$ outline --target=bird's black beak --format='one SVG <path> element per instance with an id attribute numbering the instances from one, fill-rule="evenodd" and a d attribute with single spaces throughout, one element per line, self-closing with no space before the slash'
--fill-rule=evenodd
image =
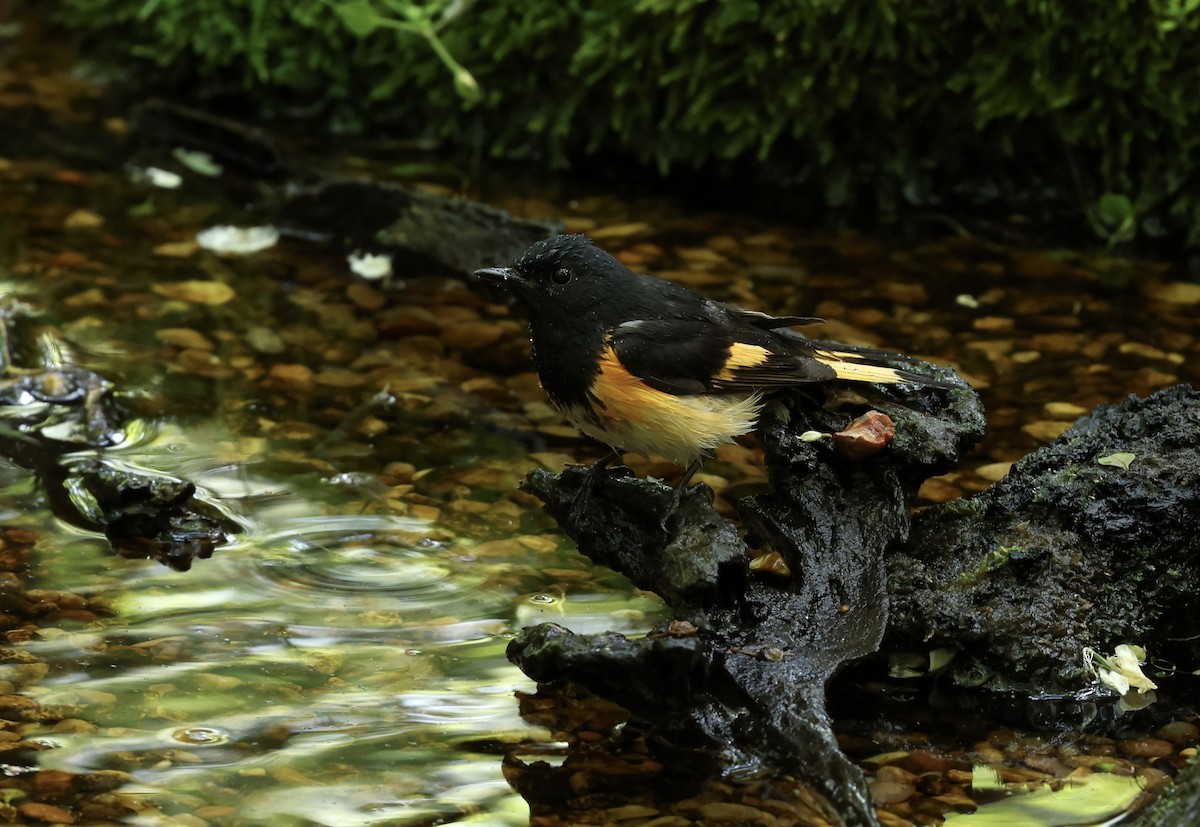
<path id="1" fill-rule="evenodd" d="M 488 283 L 502 287 L 509 286 L 513 284 L 520 284 L 525 281 L 510 268 L 483 268 L 476 270 L 473 274 L 475 278 Z"/>

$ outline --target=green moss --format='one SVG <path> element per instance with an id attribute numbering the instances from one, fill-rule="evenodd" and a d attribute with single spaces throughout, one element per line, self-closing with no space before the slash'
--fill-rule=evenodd
<path id="1" fill-rule="evenodd" d="M 616 153 L 664 170 L 695 165 L 746 164 L 810 189 L 825 209 L 891 212 L 996 192 L 1008 207 L 1067 200 L 1100 236 L 1115 242 L 1181 227 L 1200 239 L 1200 130 L 1200 0 L 1127 0 L 1079 5 L 1062 0 L 996 0 L 955 4 L 882 0 L 722 0 L 599 0 L 464 2 L 460 0 L 294 0 L 62 0 L 59 18 L 116 61 L 160 67 L 155 76 L 202 85 L 208 92 L 240 90 L 278 114 L 298 109 L 323 118 L 334 130 L 379 126 L 463 144 L 495 157 L 536 157 L 562 166 L 597 153 Z"/>
<path id="2" fill-rule="evenodd" d="M 1026 549 L 1019 545 L 1000 545 L 986 551 L 974 568 L 965 570 L 959 575 L 957 583 L 961 587 L 969 587 L 980 582 L 984 577 L 1003 568 L 1014 557 L 1019 558 L 1026 553 Z"/>

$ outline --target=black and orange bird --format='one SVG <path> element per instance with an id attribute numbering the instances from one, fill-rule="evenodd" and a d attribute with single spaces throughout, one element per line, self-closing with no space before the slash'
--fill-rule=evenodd
<path id="1" fill-rule="evenodd" d="M 560 235 L 535 243 L 508 267 L 477 269 L 474 276 L 510 291 L 528 313 L 535 363 L 542 387 L 555 405 L 579 430 L 618 451 L 661 456 L 688 469 L 675 492 L 681 491 L 708 453 L 753 429 L 772 391 L 837 381 L 886 384 L 915 383 L 940 387 L 955 387 L 915 373 L 872 362 L 871 353 L 828 349 L 780 329 L 823 322 L 820 318 L 768 315 L 705 298 L 675 283 L 630 270 L 582 234 Z"/>

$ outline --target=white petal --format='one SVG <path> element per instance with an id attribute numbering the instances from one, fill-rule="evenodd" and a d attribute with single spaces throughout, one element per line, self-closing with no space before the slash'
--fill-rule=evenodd
<path id="1" fill-rule="evenodd" d="M 226 225 L 212 227 L 197 234 L 196 239 L 200 246 L 216 252 L 242 254 L 254 253 L 274 246 L 279 238 L 279 231 L 275 227 L 269 226 L 249 227 L 243 228 Z"/>
<path id="2" fill-rule="evenodd" d="M 1130 685 L 1128 681 L 1121 673 L 1109 670 L 1102 667 L 1099 670 L 1099 677 L 1101 682 L 1113 689 L 1119 695 L 1123 695 L 1129 691 Z"/>
<path id="3" fill-rule="evenodd" d="M 356 252 L 347 257 L 350 268 L 353 272 L 367 279 L 380 279 L 392 275 L 392 259 L 390 255 L 360 254 Z"/>

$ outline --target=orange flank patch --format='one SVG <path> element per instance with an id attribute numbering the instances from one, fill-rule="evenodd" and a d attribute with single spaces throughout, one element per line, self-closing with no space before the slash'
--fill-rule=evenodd
<path id="1" fill-rule="evenodd" d="M 722 370 L 717 376 L 717 380 L 734 381 L 736 371 L 750 369 L 764 365 L 771 357 L 770 351 L 762 347 L 738 342 L 734 342 L 730 348 L 730 353 Z"/>
<path id="2" fill-rule="evenodd" d="M 720 445 L 753 429 L 763 403 L 758 393 L 678 396 L 651 388 L 626 370 L 610 346 L 601 355 L 599 372 L 589 393 L 594 403 L 587 409 L 566 409 L 566 415 L 585 433 L 616 448 L 645 455 L 658 455 L 684 466 Z"/>
<path id="3" fill-rule="evenodd" d="M 601 410 L 597 412 L 601 418 L 631 422 L 640 422 L 648 416 L 651 409 L 670 404 L 670 394 L 652 389 L 629 372 L 621 363 L 612 347 L 607 347 L 601 355 L 599 372 L 591 390 L 591 395 L 599 403 Z"/>

